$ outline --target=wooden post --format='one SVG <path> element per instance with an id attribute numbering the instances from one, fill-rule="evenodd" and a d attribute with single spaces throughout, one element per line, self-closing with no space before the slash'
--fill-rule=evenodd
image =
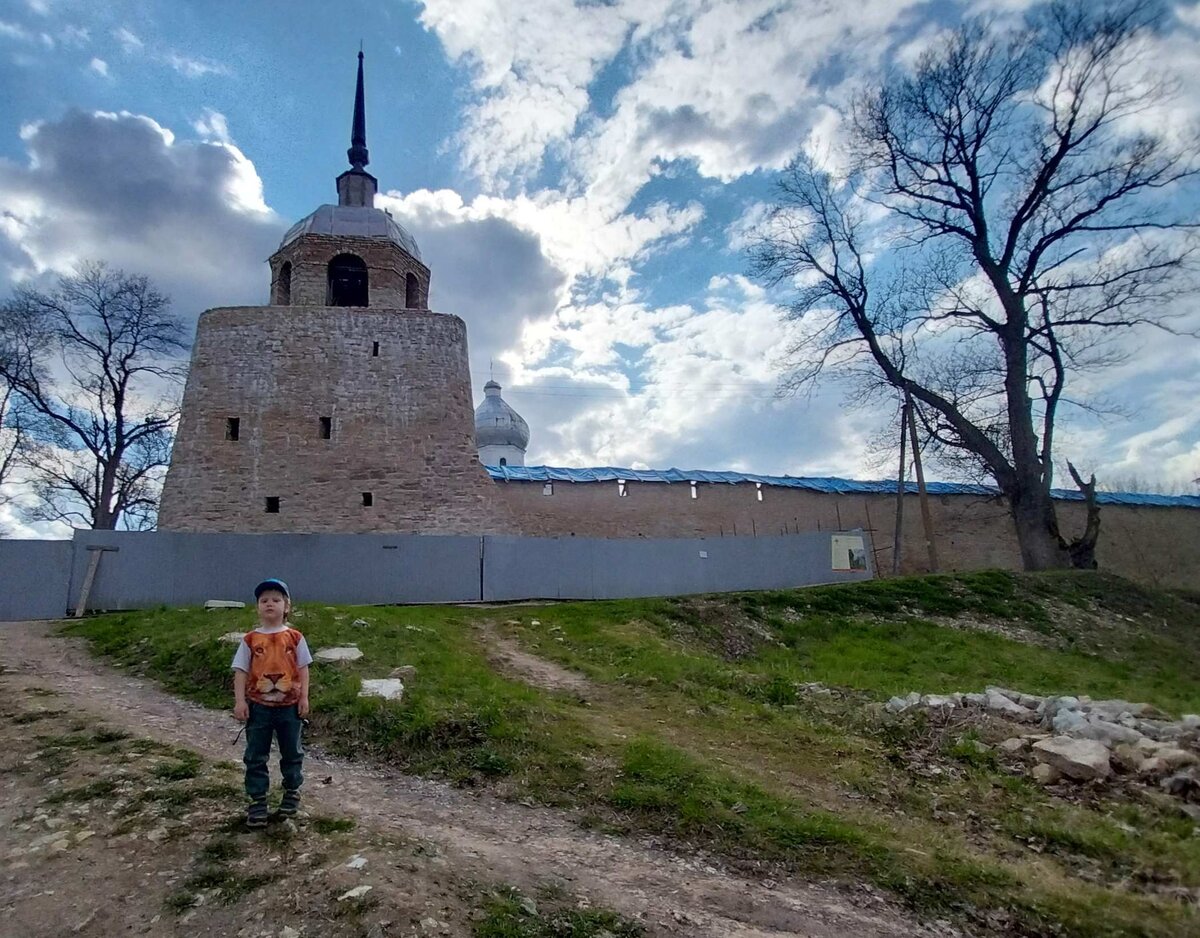
<path id="1" fill-rule="evenodd" d="M 874 531 L 869 510 L 869 504 L 864 497 L 863 505 L 867 524 L 866 529 L 867 535 L 871 542 L 872 559 L 873 567 L 872 572 L 874 577 L 879 577 L 878 556 Z"/>
<path id="2" fill-rule="evenodd" d="M 915 417 L 915 410 L 911 404 L 911 398 L 906 396 L 906 401 L 916 477 L 917 477 L 919 500 L 931 573 L 939 572 L 939 566 L 933 530 L 918 441 Z"/>
<path id="3" fill-rule="evenodd" d="M 903 511 L 905 489 L 906 463 L 906 438 L 908 430 L 907 426 L 909 411 L 909 399 L 906 394 L 902 408 L 901 418 L 900 451 L 896 500 L 896 512 L 893 543 L 892 574 L 896 576 L 900 574 L 902 539 Z"/>

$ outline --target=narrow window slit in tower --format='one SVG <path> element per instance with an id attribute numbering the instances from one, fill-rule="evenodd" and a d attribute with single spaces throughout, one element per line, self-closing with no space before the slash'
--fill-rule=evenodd
<path id="1" fill-rule="evenodd" d="M 757 501 L 762 502 L 763 498 L 762 483 L 756 483 L 756 493 Z"/>
<path id="2" fill-rule="evenodd" d="M 362 492 L 362 507 L 371 507 L 373 504 L 373 493 L 368 491 L 366 492 Z"/>
<path id="3" fill-rule="evenodd" d="M 380 344 L 378 341 L 374 341 L 372 345 L 372 357 L 378 357 L 379 355 Z"/>
<path id="4" fill-rule="evenodd" d="M 501 457 L 499 461 L 499 465 L 502 467 L 507 466 L 507 461 L 506 457 Z"/>
<path id="5" fill-rule="evenodd" d="M 320 424 L 320 438 L 326 440 L 331 439 L 331 434 L 332 426 L 330 417 L 323 416 L 319 418 Z"/>
<path id="6" fill-rule="evenodd" d="M 618 497 L 626 497 L 628 493 L 627 491 L 626 480 L 622 479 L 617 479 L 618 487 Z"/>
<path id="7" fill-rule="evenodd" d="M 544 483 L 542 491 L 543 496 L 553 496 L 553 482 L 548 481 Z"/>
<path id="8" fill-rule="evenodd" d="M 265 509 L 266 513 L 280 513 L 280 497 L 276 496 L 269 496 L 265 498 Z"/>
<path id="9" fill-rule="evenodd" d="M 240 436 L 240 418 L 234 417 L 228 417 L 226 420 L 225 439 L 231 441 L 238 441 Z"/>
<path id="10" fill-rule="evenodd" d="M 693 481 L 690 484 L 690 495 L 691 499 L 698 499 L 698 494 L 697 483 Z"/>

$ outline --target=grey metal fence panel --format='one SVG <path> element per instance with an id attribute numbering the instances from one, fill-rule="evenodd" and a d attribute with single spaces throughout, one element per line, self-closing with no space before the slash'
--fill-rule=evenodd
<path id="1" fill-rule="evenodd" d="M 297 601 L 337 603 L 404 603 L 477 601 L 480 597 L 480 539 L 475 536 L 296 534 L 211 534 L 78 531 L 74 564 L 74 583 L 82 583 L 92 548 L 101 545 L 119 548 L 103 555 L 87 604 L 90 609 L 144 608 L 160 604 L 191 605 L 210 599 L 246 600 L 259 579 L 270 576 L 286 579 Z"/>
<path id="2" fill-rule="evenodd" d="M 76 605 L 92 558 L 101 557 L 86 603 L 88 610 L 199 604 L 210 598 L 248 601 L 255 582 L 271 575 L 288 580 L 297 601 L 333 603 L 423 603 L 519 600 L 536 598 L 601 599 L 792 587 L 867 578 L 872 571 L 836 571 L 831 564 L 831 534 L 698 539 L 618 539 L 392 535 L 198 534 L 155 532 L 78 531 L 74 541 L 0 541 L 0 620 L 61 616 Z"/>
<path id="3" fill-rule="evenodd" d="M 870 578 L 870 537 L 864 532 L 852 532 L 863 537 L 868 569 L 851 571 L 833 570 L 830 533 L 817 533 L 771 537 L 746 537 L 703 539 L 640 539 L 536 538 L 492 536 L 484 537 L 484 600 L 497 601 L 537 598 L 594 599 L 785 588 Z"/>
<path id="4" fill-rule="evenodd" d="M 45 619 L 63 617 L 67 611 L 72 559 L 72 545 L 70 541 L 13 540 L 4 539 L 0 541 L 0 620 Z"/>

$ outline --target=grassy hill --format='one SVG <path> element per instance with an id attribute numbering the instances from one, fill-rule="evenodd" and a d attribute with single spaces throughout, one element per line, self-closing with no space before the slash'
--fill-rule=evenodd
<path id="1" fill-rule="evenodd" d="M 766 878 L 792 875 L 871 882 L 896 894 L 925 915 L 958 919 L 993 932 L 1032 935 L 1182 935 L 1200 932 L 1200 840 L 1195 822 L 1168 800 L 1156 799 L 1128 784 L 1043 790 L 993 746 L 1014 733 L 1012 725 L 977 716 L 886 715 L 880 705 L 892 694 L 978 691 L 993 683 L 1036 694 L 1079 694 L 1149 702 L 1173 715 L 1200 712 L 1200 595 L 1156 592 L 1101 574 L 1018 575 L 992 573 L 912 578 L 804 590 L 651 600 L 498 607 L 330 607 L 299 602 L 295 621 L 314 649 L 355 642 L 364 654 L 358 662 L 314 665 L 312 740 L 328 750 L 571 812 L 581 824 L 617 833 L 653 833 L 680 849 L 701 850 Z M 253 626 L 253 611 L 160 610 L 99 616 L 70 626 L 116 662 L 212 707 L 231 706 L 230 645 L 218 642 L 220 634 Z M 401 703 L 357 697 L 360 677 L 382 677 L 401 664 L 417 668 Z"/>

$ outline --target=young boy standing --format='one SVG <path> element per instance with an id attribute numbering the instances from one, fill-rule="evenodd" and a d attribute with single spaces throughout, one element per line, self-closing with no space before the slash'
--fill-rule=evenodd
<path id="1" fill-rule="evenodd" d="M 284 791 L 278 814 L 293 817 L 299 809 L 302 780 L 303 750 L 301 741 L 302 721 L 309 711 L 309 668 L 312 658 L 303 634 L 286 624 L 291 608 L 288 587 L 281 579 L 266 579 L 254 589 L 259 625 L 243 637 L 232 662 L 234 673 L 234 717 L 246 723 L 245 766 L 245 789 L 248 797 L 247 826 L 256 828 L 265 827 L 268 818 L 269 760 L 273 736 L 278 742 Z"/>

